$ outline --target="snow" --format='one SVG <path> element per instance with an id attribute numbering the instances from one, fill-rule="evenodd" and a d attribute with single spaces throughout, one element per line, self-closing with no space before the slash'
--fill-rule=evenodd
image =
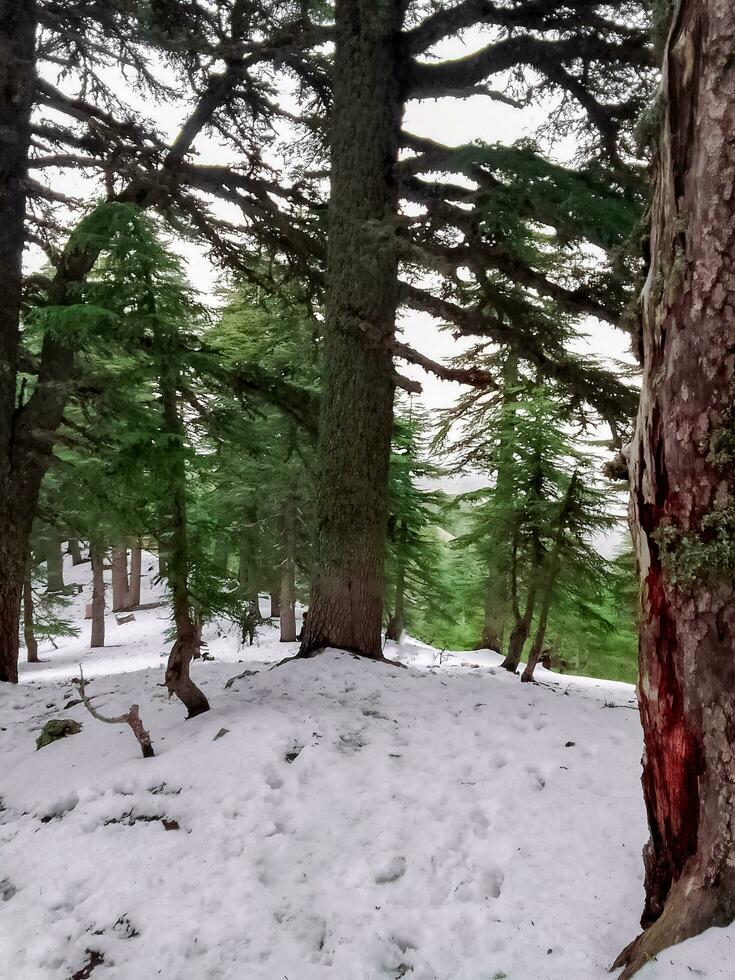
<path id="1" fill-rule="evenodd" d="M 376 980 L 404 976 L 417 980 L 602 980 L 616 954 L 635 935 L 642 902 L 641 848 L 647 834 L 639 781 L 641 734 L 631 686 L 539 672 L 543 686 L 525 685 L 498 668 L 499 658 L 489 651 L 442 653 L 409 639 L 386 653 L 408 664 L 408 669 L 360 661 L 339 651 L 273 668 L 296 646 L 279 644 L 273 627 L 266 627 L 256 648 L 239 648 L 235 631 L 213 627 L 204 633 L 214 660 L 195 663 L 192 674 L 211 700 L 212 711 L 191 721 L 162 687 L 168 611 L 163 607 L 137 612 L 135 622 L 120 626 L 108 615 L 108 648 L 89 651 L 87 622 L 80 637 L 41 652 L 44 664 L 23 666 L 20 686 L 0 691 L 0 974 L 15 980 L 65 980 L 93 962 L 92 980 L 330 980 Z M 642 980 L 732 977 L 733 929 L 712 931 L 663 954 L 640 973 Z M 81 661 L 98 709 L 118 715 L 137 702 L 157 755 L 145 761 L 129 729 L 95 722 L 81 704 L 65 709 Z M 46 720 L 59 716 L 81 721 L 83 731 L 35 752 L 35 739 Z M 74 608 L 80 618 L 89 593 L 87 565 L 66 572 L 86 585 Z M 144 601 L 152 601 L 160 590 L 148 581 Z M 225 687 L 226 681 L 247 669 L 255 672 Z"/>

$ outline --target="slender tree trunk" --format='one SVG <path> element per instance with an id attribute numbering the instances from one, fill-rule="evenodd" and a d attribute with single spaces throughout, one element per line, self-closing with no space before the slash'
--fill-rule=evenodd
<path id="1" fill-rule="evenodd" d="M 32 583 L 30 577 L 27 577 L 24 582 L 23 591 L 23 614 L 24 640 L 27 652 L 27 661 L 30 663 L 38 663 L 38 644 L 34 634 L 33 613 L 33 604 Z"/>
<path id="2" fill-rule="evenodd" d="M 297 638 L 295 607 L 295 565 L 293 557 L 289 555 L 284 560 L 281 567 L 280 642 L 295 642 Z"/>
<path id="3" fill-rule="evenodd" d="M 546 578 L 542 595 L 540 616 L 535 636 L 526 666 L 521 676 L 521 682 L 532 682 L 535 669 L 543 653 L 546 630 L 561 566 L 563 544 L 575 499 L 578 485 L 578 478 L 576 470 L 570 480 L 569 485 L 562 501 L 550 556 L 546 564 L 545 572 Z"/>
<path id="4" fill-rule="evenodd" d="M 405 606 L 404 602 L 405 584 L 405 563 L 402 557 L 399 560 L 397 574 L 394 613 L 389 622 L 386 634 L 387 639 L 395 642 L 399 642 L 405 626 Z"/>
<path id="5" fill-rule="evenodd" d="M 49 527 L 46 544 L 47 588 L 48 593 L 63 593 L 65 588 L 63 573 L 63 559 L 61 535 L 55 528 Z"/>
<path id="6" fill-rule="evenodd" d="M 133 544 L 131 551 L 129 589 L 124 609 L 130 609 L 139 606 L 141 601 L 142 552 L 142 547 L 139 540 Z"/>
<path id="7" fill-rule="evenodd" d="M 641 581 L 639 702 L 645 741 L 643 785 L 651 836 L 644 853 L 646 900 L 642 923 L 646 931 L 617 959 L 626 979 L 667 946 L 735 919 L 735 621 L 735 570 L 732 559 L 735 524 L 735 274 L 735 7 L 730 0 L 681 0 L 667 46 L 662 85 L 663 122 L 655 168 L 650 250 L 652 263 L 642 302 L 643 390 L 631 460 L 631 516 Z"/>
<path id="8" fill-rule="evenodd" d="M 281 606 L 280 583 L 278 584 L 274 584 L 270 595 L 270 618 L 279 618 L 281 614 Z"/>
<path id="9" fill-rule="evenodd" d="M 511 572 L 510 565 L 513 558 L 507 545 L 492 556 L 486 588 L 483 629 L 480 646 L 501 653 L 503 648 L 510 595 L 509 579 Z M 502 403 L 505 420 L 503 428 L 507 433 L 499 444 L 496 493 L 500 499 L 510 499 L 513 490 L 515 465 L 513 435 L 515 429 L 517 389 L 519 379 L 518 358 L 514 352 L 508 350 L 503 366 L 503 386 Z"/>
<path id="10" fill-rule="evenodd" d="M 105 595 L 104 572 L 104 551 L 95 543 L 90 542 L 90 555 L 93 580 L 91 637 L 90 644 L 91 648 L 103 647 L 105 642 Z"/>
<path id="11" fill-rule="evenodd" d="M 335 48 L 331 126 L 331 178 L 322 408 L 319 450 L 317 553 L 311 603 L 300 654 L 307 656 L 330 645 L 373 658 L 381 658 L 381 632 L 384 603 L 384 564 L 388 506 L 387 481 L 393 423 L 394 375 L 392 356 L 398 300 L 397 184 L 395 174 L 403 107 L 397 61 L 404 0 L 338 0 L 335 9 Z"/>
<path id="12" fill-rule="evenodd" d="M 178 398 L 179 387 L 178 340 L 173 328 L 170 334 L 162 328 L 157 339 L 160 368 L 159 383 L 166 431 L 175 443 L 169 467 L 170 535 L 167 548 L 167 576 L 172 595 L 176 639 L 169 656 L 165 678 L 165 682 L 170 694 L 176 694 L 188 710 L 188 717 L 192 718 L 209 710 L 208 699 L 190 678 L 190 662 L 199 652 L 199 639 L 191 611 L 188 584 L 188 543 L 185 444 L 185 430 L 179 413 Z"/>
<path id="13" fill-rule="evenodd" d="M 505 603 L 496 590 L 505 591 L 499 579 L 491 579 L 486 586 L 486 596 L 484 610 L 483 630 L 480 645 L 480 649 L 487 649 L 502 653 L 505 626 Z"/>
<path id="14" fill-rule="evenodd" d="M 83 563 L 84 559 L 82 557 L 79 540 L 76 538 L 70 538 L 68 542 L 68 552 L 72 559 L 72 565 L 77 566 Z"/>
<path id="15" fill-rule="evenodd" d="M 513 545 L 511 561 L 511 587 L 512 603 L 514 614 L 514 626 L 510 635 L 507 655 L 500 666 L 509 671 L 515 673 L 519 665 L 532 622 L 537 599 L 538 577 L 541 556 L 540 551 L 540 543 L 536 537 L 533 546 L 533 557 L 532 566 L 529 573 L 529 582 L 524 613 L 520 613 L 518 591 L 518 566 L 517 543 Z"/>
<path id="16" fill-rule="evenodd" d="M 535 609 L 536 597 L 536 588 L 531 586 L 527 599 L 525 611 L 521 617 L 516 620 L 510 635 L 507 654 L 501 666 L 508 671 L 515 673 L 520 663 L 524 647 L 529 635 Z"/>
<path id="17" fill-rule="evenodd" d="M 21 465 L 16 429 L 17 399 L 17 377 L 21 292 L 21 266 L 25 241 L 24 226 L 28 150 L 30 143 L 30 118 L 35 81 L 35 45 L 36 9 L 34 0 L 0 0 L 0 134 L 0 253 L 0 529 L 0 681 L 18 682 L 19 623 L 21 599 L 35 504 L 41 477 Z"/>
<path id="18" fill-rule="evenodd" d="M 543 653 L 545 637 L 553 592 L 553 584 L 550 582 L 545 591 L 542 601 L 542 607 L 534 639 L 526 666 L 521 675 L 521 682 L 532 682 L 535 669 Z"/>
<path id="19" fill-rule="evenodd" d="M 112 571 L 112 612 L 118 612 L 125 608 L 128 598 L 129 589 L 127 549 L 123 548 L 113 548 L 111 561 Z"/>
<path id="20" fill-rule="evenodd" d="M 227 574 L 229 570 L 229 563 L 230 549 L 228 541 L 223 538 L 217 541 L 215 545 L 214 556 L 214 561 L 217 568 Z"/>

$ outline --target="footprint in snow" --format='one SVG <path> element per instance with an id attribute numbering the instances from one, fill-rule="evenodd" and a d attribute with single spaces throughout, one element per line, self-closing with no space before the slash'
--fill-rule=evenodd
<path id="1" fill-rule="evenodd" d="M 542 775 L 535 768 L 531 767 L 527 771 L 531 779 L 534 788 L 540 791 L 544 789 L 546 785 L 546 781 Z"/>
<path id="2" fill-rule="evenodd" d="M 373 879 L 376 884 L 381 884 L 394 882 L 400 879 L 406 873 L 407 863 L 405 856 L 399 855 L 389 858 L 377 867 L 373 875 Z"/>

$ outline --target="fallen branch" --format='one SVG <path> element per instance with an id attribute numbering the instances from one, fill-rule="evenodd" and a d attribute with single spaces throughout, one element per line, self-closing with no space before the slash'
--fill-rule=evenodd
<path id="1" fill-rule="evenodd" d="M 78 688 L 81 699 L 90 714 L 99 721 L 109 724 L 128 724 L 140 746 L 144 758 L 154 757 L 154 752 L 149 734 L 144 728 L 139 715 L 139 708 L 137 704 L 132 705 L 127 713 L 113 718 L 106 717 L 98 712 L 86 694 L 86 687 L 87 683 L 84 678 L 82 668 L 80 663 L 80 677 L 72 679 L 72 683 Z"/>

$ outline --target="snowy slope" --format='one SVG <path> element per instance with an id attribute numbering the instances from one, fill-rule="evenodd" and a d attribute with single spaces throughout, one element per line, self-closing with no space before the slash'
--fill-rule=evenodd
<path id="1" fill-rule="evenodd" d="M 24 665 L 21 686 L 0 691 L 0 909 L 0 978 L 45 980 L 91 976 L 96 980 L 380 980 L 405 976 L 417 980 L 601 980 L 619 949 L 635 934 L 642 900 L 640 851 L 646 832 L 639 782 L 640 732 L 631 686 L 540 673 L 545 686 L 531 687 L 498 670 L 496 654 L 444 654 L 409 642 L 391 652 L 410 664 L 409 670 L 362 662 L 337 652 L 271 669 L 288 651 L 267 628 L 258 647 L 239 650 L 235 635 L 204 634 L 215 660 L 195 664 L 194 677 L 210 697 L 213 711 L 190 722 L 161 687 L 167 646 L 165 608 L 136 613 L 136 622 L 119 627 L 108 617 L 109 649 L 88 651 L 88 627 L 37 666 Z M 734 930 L 718 930 L 663 955 L 640 974 L 643 980 L 733 977 Z M 138 702 L 157 754 L 144 761 L 129 730 L 97 723 L 79 706 L 64 710 L 81 659 L 98 707 L 113 715 Z M 47 719 L 65 716 L 83 722 L 83 732 L 35 752 L 34 739 Z M 246 668 L 256 672 L 225 688 L 225 681 Z M 88 565 L 73 571 L 86 582 Z"/>

